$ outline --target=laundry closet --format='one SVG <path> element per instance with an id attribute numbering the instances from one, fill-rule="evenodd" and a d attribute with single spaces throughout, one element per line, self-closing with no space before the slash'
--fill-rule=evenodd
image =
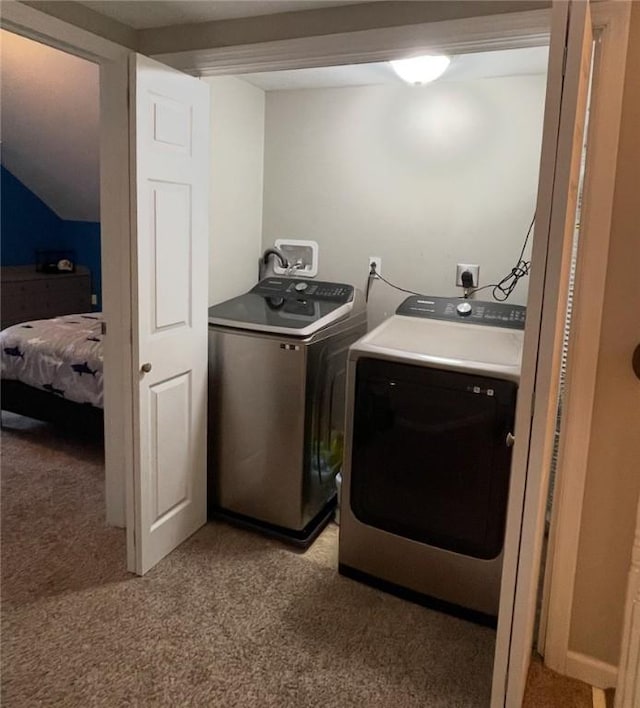
<path id="1" fill-rule="evenodd" d="M 546 46 L 455 56 L 442 78 L 422 86 L 407 85 L 384 63 L 207 78 L 211 91 L 212 176 L 209 305 L 248 289 L 256 282 L 258 255 L 280 238 L 315 240 L 319 248 L 318 279 L 350 283 L 366 289 L 369 257 L 381 258 L 380 275 L 398 287 L 419 293 L 442 296 L 461 296 L 464 290 L 456 285 L 456 264 L 479 265 L 478 287 L 499 282 L 516 264 L 535 210 L 546 81 Z M 378 281 L 369 290 L 369 326 L 373 328 L 392 313 L 406 294 Z M 527 278 L 521 279 L 508 301 L 525 306 L 527 298 Z M 491 289 L 476 297 L 490 300 Z M 531 239 L 522 256 L 528 261 Z"/>
<path id="2" fill-rule="evenodd" d="M 341 460 L 346 483 L 342 496 L 346 516 L 340 542 L 340 571 L 361 574 L 467 608 L 492 623 L 497 615 L 517 388 L 520 372 L 532 229 L 537 192 L 546 77 L 547 47 L 455 56 L 440 79 L 429 83 L 403 81 L 389 62 L 206 79 L 211 89 L 212 170 L 209 370 L 210 382 L 210 508 L 228 519 L 311 543 L 331 515 L 335 503 L 333 458 Z M 310 370 L 300 319 L 311 326 L 325 296 L 340 292 L 347 308 L 364 292 L 371 340 L 356 363 L 361 327 Z M 284 240 L 314 244 L 316 285 L 289 268 L 277 246 Z M 366 560 L 366 548 L 381 548 L 393 532 L 387 556 L 411 558 L 403 572 L 391 561 Z M 271 256 L 279 257 L 278 277 L 255 286 L 261 253 L 261 274 Z M 413 579 L 443 574 L 451 566 L 450 580 L 435 585 Z M 377 343 L 377 331 L 395 312 L 402 316 Z M 424 553 L 429 543 L 440 549 L 435 560 Z M 435 374 L 415 364 L 432 358 Z M 326 489 L 312 505 L 312 488 Z M 292 372 L 300 370 L 300 384 L 292 387 Z M 384 533 L 366 538 L 373 525 Z M 336 362 L 335 373 L 328 373 L 328 360 Z"/>

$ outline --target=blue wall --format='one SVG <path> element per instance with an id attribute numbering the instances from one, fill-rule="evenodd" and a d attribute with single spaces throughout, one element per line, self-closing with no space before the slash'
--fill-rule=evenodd
<path id="1" fill-rule="evenodd" d="M 62 220 L 7 170 L 2 166 L 0 175 L 0 193 L 1 265 L 23 265 L 35 262 L 35 250 L 55 246 L 61 233 Z"/>
<path id="2" fill-rule="evenodd" d="M 100 224 L 95 222 L 83 222 L 62 220 L 41 200 L 7 170 L 4 166 L 0 166 L 0 265 L 26 265 L 35 263 L 35 251 L 41 249 L 73 249 L 76 254 L 76 263 L 87 267 L 91 270 L 92 284 L 92 292 L 97 295 L 98 302 L 97 309 L 101 309 L 101 267 L 100 244 Z"/>

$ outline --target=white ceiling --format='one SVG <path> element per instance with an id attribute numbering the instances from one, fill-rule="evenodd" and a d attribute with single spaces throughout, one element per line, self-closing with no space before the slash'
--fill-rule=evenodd
<path id="1" fill-rule="evenodd" d="M 263 90 L 281 90 L 337 87 L 403 83 L 386 62 L 365 64 L 302 69 L 262 73 L 245 74 L 240 77 Z M 454 56 L 449 67 L 438 81 L 457 81 L 512 76 L 545 74 L 547 70 L 548 56 L 548 46 L 477 53 Z"/>
<path id="2" fill-rule="evenodd" d="M 91 0 L 78 3 L 134 29 L 145 29 L 185 24 L 273 14 L 286 12 L 307 10 L 369 2 L 378 0 L 205 0 L 158 0 L 153 2 L 136 0 Z"/>
<path id="3" fill-rule="evenodd" d="M 2 163 L 6 168 L 63 219 L 86 221 L 99 221 L 99 78 L 97 65 L 11 33 L 0 30 L 1 64 L 0 76 Z"/>

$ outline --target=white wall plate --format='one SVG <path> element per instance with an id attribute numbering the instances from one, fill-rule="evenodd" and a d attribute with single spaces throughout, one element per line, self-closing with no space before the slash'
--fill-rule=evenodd
<path id="1" fill-rule="evenodd" d="M 287 274 L 297 277 L 306 277 L 311 278 L 316 276 L 318 271 L 318 258 L 319 248 L 317 242 L 309 240 L 281 239 L 276 239 L 275 246 L 281 250 L 290 263 L 294 263 L 300 260 L 303 266 L 294 270 L 290 271 L 281 267 L 279 263 L 274 259 L 273 264 L 273 269 L 276 274 L 281 275 Z"/>

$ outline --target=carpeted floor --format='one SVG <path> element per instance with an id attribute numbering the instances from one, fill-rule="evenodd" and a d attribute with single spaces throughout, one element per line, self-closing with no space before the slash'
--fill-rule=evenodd
<path id="1" fill-rule="evenodd" d="M 219 706 L 296 708 L 365 706 L 372 707 L 488 706 L 495 632 L 394 598 L 337 575 L 337 528 L 330 526 L 308 553 L 298 554 L 275 542 L 220 524 L 208 524 L 142 579 L 126 574 L 124 531 L 104 527 L 102 455 L 98 445 L 61 436 L 46 425 L 3 413 L 2 458 L 2 706 Z M 589 688 L 574 681 L 564 686 L 556 704 L 541 666 L 528 686 L 527 706 L 589 706 L 579 700 Z"/>
<path id="2" fill-rule="evenodd" d="M 591 687 L 583 683 L 558 674 L 545 667 L 539 658 L 535 657 L 531 662 L 523 704 L 523 708 L 592 708 L 593 704 L 592 691 Z"/>

